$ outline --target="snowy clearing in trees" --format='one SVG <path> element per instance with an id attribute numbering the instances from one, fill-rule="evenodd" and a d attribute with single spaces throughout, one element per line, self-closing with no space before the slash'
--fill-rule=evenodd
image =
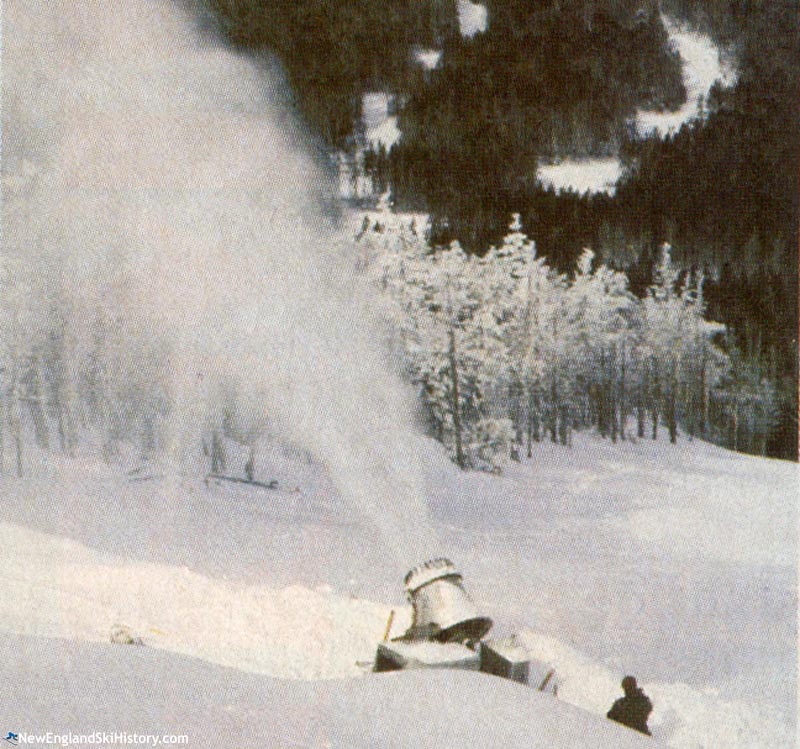
<path id="1" fill-rule="evenodd" d="M 573 190 L 581 195 L 587 192 L 604 192 L 611 195 L 616 188 L 616 184 L 622 175 L 622 166 L 620 161 L 613 157 L 581 160 L 566 159 L 556 164 L 541 164 L 537 172 L 537 177 L 545 188 L 552 188 L 557 191 L 564 190 Z"/>
<path id="2" fill-rule="evenodd" d="M 681 57 L 683 80 L 686 90 L 686 102 L 674 112 L 638 111 L 635 122 L 638 133 L 643 136 L 656 133 L 663 137 L 675 132 L 685 123 L 689 122 L 699 116 L 710 92 L 715 83 L 725 86 L 732 86 L 736 79 L 736 74 L 732 66 L 722 58 L 722 53 L 707 35 L 695 32 L 682 26 L 672 19 L 664 17 L 663 21 L 675 49 Z"/>
<path id="3" fill-rule="evenodd" d="M 475 3 L 470 0 L 458 0 L 457 5 L 457 9 L 460 33 L 463 37 L 470 38 L 486 30 L 488 23 L 488 12 L 486 6 L 480 3 Z"/>

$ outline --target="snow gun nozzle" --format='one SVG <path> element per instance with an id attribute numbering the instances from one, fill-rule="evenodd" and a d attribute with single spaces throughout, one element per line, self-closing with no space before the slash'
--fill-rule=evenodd
<path id="1" fill-rule="evenodd" d="M 477 608 L 464 589 L 462 577 L 450 560 L 445 558 L 436 558 L 420 564 L 408 572 L 404 580 L 406 594 L 413 607 L 412 625 L 400 640 L 433 640 L 441 642 L 463 642 L 474 643 L 482 639 L 492 627 L 492 619 L 478 615 Z"/>

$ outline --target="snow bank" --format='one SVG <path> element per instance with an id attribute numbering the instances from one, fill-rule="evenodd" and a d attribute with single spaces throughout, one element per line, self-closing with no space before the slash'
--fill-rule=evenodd
<path id="1" fill-rule="evenodd" d="M 649 723 L 653 737 L 676 749 L 702 749 L 709 746 L 718 749 L 764 749 L 792 745 L 793 731 L 767 707 L 742 700 L 736 701 L 722 699 L 714 689 L 699 690 L 683 683 L 644 683 L 640 685 L 653 702 L 654 708 Z M 613 671 L 555 638 L 528 630 L 519 634 L 518 641 L 533 656 L 549 663 L 555 667 L 559 680 L 559 698 L 603 717 L 615 700 L 622 695 L 620 681 L 625 674 Z"/>
<path id="2" fill-rule="evenodd" d="M 113 625 L 122 623 L 149 646 L 197 657 L 211 662 L 286 679 L 318 679 L 359 675 L 365 667 L 358 662 L 371 663 L 387 622 L 391 607 L 352 597 L 337 596 L 327 585 L 314 590 L 297 585 L 278 590 L 262 586 L 240 585 L 198 574 L 185 567 L 122 562 L 98 555 L 80 544 L 6 523 L 0 524 L 0 584 L 5 599 L 14 603 L 0 624 L 0 631 L 107 643 Z M 396 607 L 393 634 L 403 633 L 411 621 L 407 607 Z"/>
<path id="3" fill-rule="evenodd" d="M 421 671 L 371 675 L 364 679 L 318 682 L 287 682 L 239 672 L 153 649 L 0 636 L 0 673 L 3 677 L 3 718 L 6 729 L 21 733 L 108 730 L 154 733 L 188 734 L 190 746 L 296 747 L 365 749 L 423 747 L 450 749 L 502 747 L 506 749 L 634 749 L 654 746 L 652 741 L 629 730 L 520 685 L 485 674 L 448 671 Z"/>
<path id="4" fill-rule="evenodd" d="M 653 747 L 654 742 L 601 717 L 620 694 L 619 676 L 558 641 L 529 632 L 522 634 L 527 648 L 556 664 L 561 682 L 558 700 L 497 677 L 460 671 L 412 671 L 325 682 L 288 682 L 234 670 L 153 649 L 0 635 L 0 673 L 3 677 L 4 721 L 14 731 L 117 730 L 188 733 L 191 744 L 214 745 L 220 741 L 244 746 L 451 747 L 518 747 L 552 749 Z M 712 693 L 699 692 L 682 684 L 643 684 L 656 706 L 650 721 L 655 741 L 677 748 L 752 749 L 792 746 L 792 734 L 775 723 L 773 716 L 755 711 L 747 704 L 722 702 Z"/>

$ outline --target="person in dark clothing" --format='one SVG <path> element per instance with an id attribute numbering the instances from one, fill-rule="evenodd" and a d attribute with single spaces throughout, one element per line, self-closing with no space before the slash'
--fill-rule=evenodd
<path id="1" fill-rule="evenodd" d="M 622 681 L 621 685 L 626 695 L 615 701 L 611 709 L 607 714 L 608 718 L 647 735 L 651 735 L 647 725 L 647 721 L 653 707 L 651 701 L 637 685 L 636 678 L 627 675 Z"/>

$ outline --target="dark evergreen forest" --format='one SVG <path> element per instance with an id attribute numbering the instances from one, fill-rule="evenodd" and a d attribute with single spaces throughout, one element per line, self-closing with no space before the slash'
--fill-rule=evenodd
<path id="1" fill-rule="evenodd" d="M 737 442 L 738 448 L 794 459 L 797 453 L 798 177 L 800 170 L 800 43 L 796 0 L 661 0 L 660 9 L 711 35 L 736 61 L 739 82 L 731 89 L 715 89 L 705 103 L 705 116 L 667 139 L 637 137 L 625 124 L 637 106 L 673 108 L 685 98 L 678 57 L 669 49 L 657 2 L 633 0 L 488 0 L 489 29 L 469 40 L 459 37 L 454 0 L 212 0 L 233 42 L 248 49 L 271 48 L 281 56 L 305 117 L 332 148 L 344 148 L 358 129 L 361 92 L 386 89 L 398 97 L 403 138 L 390 152 L 373 153 L 368 162 L 378 183 L 391 188 L 398 207 L 428 210 L 433 220 L 435 242 L 457 239 L 471 252 L 482 252 L 502 237 L 514 211 L 555 269 L 570 270 L 583 247 L 593 247 L 601 261 L 627 271 L 638 294 L 651 284 L 660 245 L 666 241 L 686 273 L 704 273 L 709 316 L 728 325 L 731 332 L 726 345 L 736 356 L 738 385 L 745 390 L 767 378 L 777 384 L 779 414 L 766 446 Z M 627 169 L 615 196 L 562 194 L 543 189 L 535 180 L 537 162 L 569 156 L 605 155 L 619 152 Z M 445 51 L 438 69 L 426 73 L 411 61 L 414 46 L 435 46 Z"/>

